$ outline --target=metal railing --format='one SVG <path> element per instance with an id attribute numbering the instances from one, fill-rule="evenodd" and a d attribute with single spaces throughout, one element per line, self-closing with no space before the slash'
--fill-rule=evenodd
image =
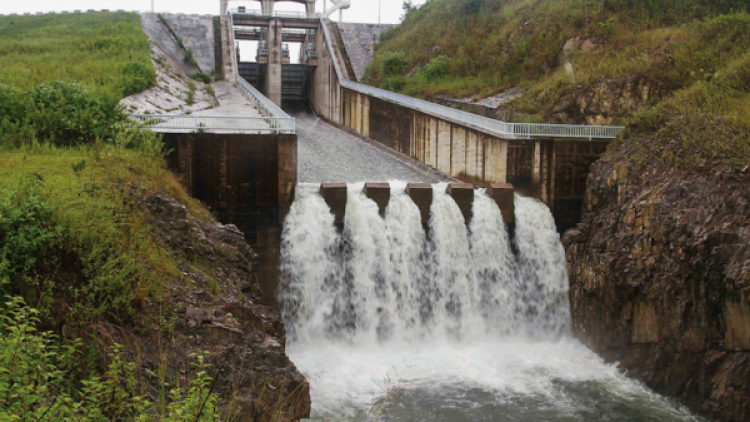
<path id="1" fill-rule="evenodd" d="M 320 18 L 320 22 L 323 29 L 330 55 L 341 87 L 426 113 L 436 117 L 470 127 L 483 132 L 505 138 L 519 139 L 538 138 L 542 137 L 551 138 L 613 139 L 617 137 L 624 128 L 616 126 L 598 126 L 574 125 L 509 123 L 470 113 L 400 94 L 352 81 L 344 78 L 333 46 L 334 42 L 324 18 Z"/>
<path id="2" fill-rule="evenodd" d="M 244 15 L 257 16 L 269 18 L 273 17 L 274 18 L 301 19 L 317 19 L 321 18 L 324 14 L 317 13 L 309 15 L 304 12 L 281 12 L 275 11 L 271 13 L 263 13 L 262 10 L 245 10 L 244 12 L 240 12 L 237 8 L 229 9 L 230 14 Z"/>
<path id="3" fill-rule="evenodd" d="M 237 75 L 237 80 L 240 90 L 249 98 L 264 117 L 268 119 L 273 119 L 269 122 L 274 124 L 277 129 L 278 133 L 288 133 L 292 134 L 296 132 L 296 121 L 269 99 L 261 93 L 241 76 Z"/>
<path id="4" fill-rule="evenodd" d="M 247 133 L 288 133 L 289 122 L 287 118 L 265 117 L 244 117 L 210 116 L 170 115 L 130 114 L 130 119 L 138 123 L 148 125 L 152 131 L 159 132 L 185 131 L 192 132 Z"/>

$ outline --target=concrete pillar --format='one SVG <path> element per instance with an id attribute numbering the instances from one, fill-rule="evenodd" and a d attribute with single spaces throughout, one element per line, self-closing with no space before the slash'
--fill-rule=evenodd
<path id="1" fill-rule="evenodd" d="M 320 194 L 328 205 L 334 217 L 334 224 L 341 226 L 344 224 L 345 212 L 347 200 L 347 187 L 345 183 L 324 183 L 320 185 Z"/>
<path id="2" fill-rule="evenodd" d="M 458 178 L 462 178 L 467 176 L 467 163 L 466 144 L 467 130 L 462 127 L 456 125 L 452 125 L 451 158 L 451 169 L 450 176 Z"/>
<path id="3" fill-rule="evenodd" d="M 362 130 L 361 134 L 365 137 L 370 137 L 370 112 L 369 114 L 370 106 L 370 97 L 363 94 L 362 115 Z"/>
<path id="4" fill-rule="evenodd" d="M 387 183 L 366 183 L 364 187 L 363 192 L 367 197 L 375 202 L 378 206 L 381 217 L 385 217 L 385 211 L 390 199 L 390 185 Z"/>
<path id="5" fill-rule="evenodd" d="M 220 15 L 223 16 L 227 14 L 228 8 L 228 1 L 230 0 L 220 0 Z"/>
<path id="6" fill-rule="evenodd" d="M 261 4 L 262 12 L 265 15 L 270 15 L 273 13 L 275 0 L 261 0 Z"/>
<path id="7" fill-rule="evenodd" d="M 437 147 L 437 165 L 436 169 L 444 174 L 451 174 L 451 130 L 451 123 L 442 120 L 438 120 Z"/>
<path id="8" fill-rule="evenodd" d="M 280 20 L 274 19 L 269 21 L 267 36 L 267 41 L 269 53 L 264 86 L 265 90 L 264 94 L 273 102 L 280 107 L 282 102 L 282 25 Z"/>
<path id="9" fill-rule="evenodd" d="M 307 16 L 310 17 L 314 17 L 316 11 L 315 8 L 316 5 L 315 0 L 311 0 L 313 1 L 309 1 L 305 4 Z"/>
<path id="10" fill-rule="evenodd" d="M 457 204 L 467 222 L 471 221 L 472 213 L 472 209 L 474 197 L 474 188 L 472 184 L 466 183 L 450 183 L 447 188 L 446 193 L 452 197 Z"/>
<path id="11" fill-rule="evenodd" d="M 433 189 L 431 185 L 427 183 L 409 183 L 406 188 L 405 192 L 419 208 L 421 217 L 421 221 L 423 225 L 429 225 L 430 215 L 430 210 L 433 199 Z"/>
<path id="12" fill-rule="evenodd" d="M 512 224 L 515 222 L 514 207 L 514 188 L 512 184 L 490 184 L 486 191 L 488 196 L 496 202 L 502 213 L 504 222 L 507 224 Z"/>
<path id="13" fill-rule="evenodd" d="M 539 140 L 534 140 L 534 152 L 532 160 L 532 177 L 531 184 L 532 192 L 535 197 L 539 198 L 541 191 L 541 181 L 542 159 L 542 142 Z"/>

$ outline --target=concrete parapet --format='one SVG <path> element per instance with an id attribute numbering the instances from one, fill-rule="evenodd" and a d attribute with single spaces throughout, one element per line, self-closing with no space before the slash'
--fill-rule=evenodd
<path id="1" fill-rule="evenodd" d="M 366 183 L 364 187 L 363 192 L 367 197 L 375 202 L 378 206 L 381 217 L 385 217 L 385 210 L 389 202 L 391 192 L 389 183 Z"/>
<path id="2" fill-rule="evenodd" d="M 490 184 L 486 191 L 488 196 L 496 202 L 502 213 L 504 222 L 507 224 L 515 224 L 514 207 L 514 188 L 512 184 Z"/>
<path id="3" fill-rule="evenodd" d="M 334 216 L 334 222 L 337 226 L 345 224 L 344 223 L 345 212 L 347 200 L 347 187 L 345 183 L 322 183 L 319 190 L 320 194 L 328 205 Z"/>
<path id="4" fill-rule="evenodd" d="M 452 197 L 458 206 L 467 222 L 471 220 L 472 214 L 472 209 L 474 198 L 474 185 L 467 183 L 450 183 L 447 188 L 446 193 Z"/>
<path id="5" fill-rule="evenodd" d="M 433 189 L 431 185 L 427 183 L 409 183 L 405 190 L 406 194 L 409 195 L 413 202 L 416 204 L 420 211 L 422 225 L 428 225 L 430 218 L 430 210 L 433 198 Z"/>

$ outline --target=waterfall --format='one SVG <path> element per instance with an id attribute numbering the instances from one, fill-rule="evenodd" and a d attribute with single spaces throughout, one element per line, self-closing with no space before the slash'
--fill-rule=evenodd
<path id="1" fill-rule="evenodd" d="M 406 183 L 391 182 L 391 198 L 382 217 L 376 204 L 363 193 L 363 183 L 348 185 L 345 224 L 338 228 L 317 184 L 300 184 L 283 230 L 281 300 L 287 333 L 287 353 L 312 384 L 313 416 L 324 420 L 389 421 L 428 420 L 438 422 L 507 420 L 577 422 L 582 420 L 653 421 L 699 421 L 685 410 L 628 379 L 569 335 L 568 282 L 564 252 L 549 209 L 537 200 L 515 195 L 515 236 L 510 237 L 497 204 L 481 189 L 476 190 L 469 224 L 442 184 L 434 185 L 429 223 L 423 226 L 419 209 L 405 192 Z"/>
<path id="2" fill-rule="evenodd" d="M 363 193 L 363 183 L 348 185 L 345 223 L 342 231 L 334 227 L 334 219 L 315 185 L 302 185 L 285 223 L 282 246 L 283 313 L 291 341 L 302 342 L 323 338 L 357 344 L 445 339 L 458 340 L 489 335 L 503 337 L 554 338 L 566 332 L 568 326 L 567 277 L 564 254 L 552 217 L 547 207 L 534 199 L 516 196 L 516 236 L 512 247 L 499 207 L 480 189 L 476 190 L 471 221 L 467 224 L 457 204 L 446 192 L 446 184 L 435 184 L 428 228 L 421 225 L 419 210 L 404 191 L 406 183 L 393 183 L 391 198 L 382 218 L 376 204 Z"/>

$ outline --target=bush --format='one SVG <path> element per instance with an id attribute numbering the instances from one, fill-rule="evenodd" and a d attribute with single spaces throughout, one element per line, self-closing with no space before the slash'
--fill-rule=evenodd
<path id="1" fill-rule="evenodd" d="M 90 144 L 97 140 L 110 143 L 116 135 L 116 123 L 126 120 L 118 100 L 105 95 L 98 94 L 84 88 L 75 82 L 59 81 L 50 84 L 37 86 L 29 94 L 29 99 L 31 110 L 28 116 L 27 124 L 32 126 L 40 141 L 46 141 L 57 146 L 72 146 Z"/>
<path id="2" fill-rule="evenodd" d="M 212 77 L 209 75 L 205 73 L 201 72 L 197 72 L 192 75 L 193 80 L 194 79 L 200 81 L 204 83 L 209 84 L 212 82 Z"/>
<path id="3" fill-rule="evenodd" d="M 0 421 L 26 422 L 75 420 L 91 422 L 130 421 L 147 422 L 159 420 L 163 422 L 191 422 L 199 420 L 209 422 L 218 420 L 217 396 L 209 391 L 213 380 L 208 374 L 205 353 L 199 355 L 193 364 L 197 371 L 196 377 L 190 381 L 188 390 L 174 389 L 171 393 L 172 400 L 165 415 L 159 419 L 157 407 L 145 397 L 138 394 L 136 379 L 136 364 L 122 360 L 122 346 L 115 345 L 109 355 L 109 364 L 103 376 L 91 376 L 76 383 L 71 375 L 77 368 L 77 354 L 82 346 L 80 340 L 64 346 L 57 346 L 60 339 L 52 333 L 38 331 L 39 318 L 37 310 L 26 306 L 22 298 L 7 298 L 5 305 L 0 307 L 0 393 Z"/>
<path id="4" fill-rule="evenodd" d="M 381 64 L 381 75 L 387 78 L 395 76 L 400 76 L 406 73 L 409 63 L 405 54 L 401 52 L 389 52 L 382 57 Z"/>
<path id="5" fill-rule="evenodd" d="M 156 75 L 154 69 L 151 67 L 139 62 L 129 62 L 122 68 L 122 82 L 121 82 L 123 94 L 125 97 L 145 90 L 154 86 L 156 81 Z"/>
<path id="6" fill-rule="evenodd" d="M 449 58 L 443 55 L 441 55 L 436 57 L 420 69 L 420 74 L 428 81 L 433 82 L 444 78 L 448 75 L 451 62 Z"/>
<path id="7" fill-rule="evenodd" d="M 13 123 L 17 123 L 23 120 L 28 110 L 28 100 L 26 96 L 22 94 L 19 90 L 12 86 L 4 84 L 0 81 L 0 121 L 6 120 Z"/>

